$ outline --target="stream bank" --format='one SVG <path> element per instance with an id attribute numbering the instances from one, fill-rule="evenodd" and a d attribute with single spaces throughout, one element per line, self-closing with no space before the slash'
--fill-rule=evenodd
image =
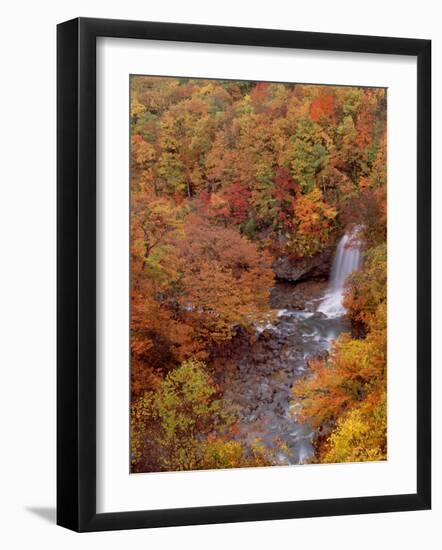
<path id="1" fill-rule="evenodd" d="M 237 438 L 249 444 L 258 439 L 271 451 L 277 464 L 301 464 L 312 460 L 314 456 L 313 439 L 315 435 L 309 422 L 302 424 L 297 421 L 297 410 L 302 405 L 293 401 L 292 388 L 298 379 L 308 374 L 308 363 L 311 358 L 327 356 L 333 341 L 343 332 L 352 331 L 343 302 L 345 284 L 348 276 L 360 268 L 362 255 L 362 244 L 358 238 L 358 227 L 354 227 L 341 236 L 337 244 L 330 271 L 331 254 L 329 250 L 308 260 L 279 262 L 280 274 L 288 278 L 282 283 L 280 279 L 271 290 L 269 304 L 274 314 L 255 326 L 256 337 L 252 340 L 245 338 L 242 345 L 232 347 L 229 367 L 227 361 L 223 376 L 224 399 L 232 403 L 237 415 L 239 427 Z M 329 276 L 329 280 L 316 280 L 318 276 Z M 313 279 L 304 280 L 308 273 Z"/>
<path id="2" fill-rule="evenodd" d="M 274 453 L 279 464 L 300 464 L 313 459 L 314 450 L 312 445 L 313 433 L 309 423 L 301 424 L 296 421 L 296 406 L 292 400 L 292 385 L 308 372 L 308 358 L 328 353 L 329 345 L 341 332 L 350 330 L 346 317 L 330 318 L 317 310 L 326 293 L 327 283 L 323 281 L 308 281 L 296 284 L 277 282 L 271 293 L 270 304 L 274 312 L 274 319 L 264 322 L 256 327 L 256 341 L 252 343 L 245 341 L 238 346 L 230 360 L 237 368 L 226 369 L 223 379 L 224 398 L 233 404 L 239 420 L 239 431 L 237 438 L 250 444 L 257 439 Z"/>

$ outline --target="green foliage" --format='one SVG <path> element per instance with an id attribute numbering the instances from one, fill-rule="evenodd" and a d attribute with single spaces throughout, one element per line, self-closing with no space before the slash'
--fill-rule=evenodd
<path id="1" fill-rule="evenodd" d="M 132 464 L 134 471 L 161 471 L 198 469 L 212 467 L 226 467 L 263 463 L 265 459 L 263 452 L 259 454 L 256 450 L 248 454 L 239 442 L 225 440 L 225 436 L 235 419 L 221 402 L 219 390 L 207 372 L 205 364 L 195 360 L 189 360 L 170 372 L 160 384 L 157 392 L 147 392 L 133 403 L 131 414 L 131 444 Z"/>
<path id="2" fill-rule="evenodd" d="M 298 124 L 296 134 L 292 139 L 292 146 L 289 154 L 291 171 L 294 179 L 300 183 L 303 193 L 310 193 L 315 185 L 316 177 L 322 169 L 326 167 L 328 160 L 328 152 L 321 135 L 321 128 L 313 123 L 310 119 L 305 118 L 300 120 Z"/>
<path id="3" fill-rule="evenodd" d="M 182 162 L 176 154 L 172 152 L 165 151 L 161 156 L 158 163 L 158 175 L 163 181 L 163 185 L 166 192 L 170 194 L 182 192 L 185 191 L 186 185 L 184 175 L 184 168 Z"/>
<path id="4" fill-rule="evenodd" d="M 257 227 L 254 218 L 250 217 L 242 224 L 241 229 L 241 231 L 248 239 L 252 240 L 256 239 L 257 235 Z"/>
<path id="5" fill-rule="evenodd" d="M 348 88 L 343 90 L 342 94 L 343 98 L 342 109 L 344 115 L 350 115 L 355 116 L 359 110 L 361 102 L 363 99 L 363 89 L 359 88 Z"/>

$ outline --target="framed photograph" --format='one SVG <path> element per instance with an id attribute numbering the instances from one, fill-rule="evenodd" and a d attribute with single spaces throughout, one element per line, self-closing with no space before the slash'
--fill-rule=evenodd
<path id="1" fill-rule="evenodd" d="M 430 393 L 430 105 L 431 43 L 427 40 L 81 18 L 58 25 L 58 424 L 57 523 L 77 532 L 430 509 L 431 504 Z"/>

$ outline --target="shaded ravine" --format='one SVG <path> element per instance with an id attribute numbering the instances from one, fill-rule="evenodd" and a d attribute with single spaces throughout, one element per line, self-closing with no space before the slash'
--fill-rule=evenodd
<path id="1" fill-rule="evenodd" d="M 235 408 L 239 423 L 238 439 L 250 443 L 258 439 L 273 453 L 278 464 L 301 464 L 313 458 L 314 452 L 312 442 L 314 434 L 310 422 L 302 424 L 296 420 L 298 404 L 293 402 L 292 385 L 308 372 L 308 359 L 328 353 L 331 344 L 342 332 L 351 330 L 349 321 L 342 306 L 342 294 L 346 275 L 359 267 L 359 243 L 357 253 L 349 245 L 348 235 L 344 235 L 338 246 L 332 271 L 331 283 L 307 282 L 297 284 L 277 283 L 272 290 L 270 304 L 274 312 L 274 318 L 257 325 L 257 343 L 240 350 L 237 368 L 226 373 L 223 382 L 225 399 L 231 402 Z"/>

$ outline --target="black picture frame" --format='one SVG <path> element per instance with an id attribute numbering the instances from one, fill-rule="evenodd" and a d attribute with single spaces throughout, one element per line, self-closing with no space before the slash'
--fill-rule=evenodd
<path id="1" fill-rule="evenodd" d="M 57 524 L 79 532 L 201 524 L 418 510 L 430 509 L 431 503 L 431 454 L 430 291 L 431 137 L 431 40 L 347 35 L 166 23 L 79 18 L 57 25 L 58 58 L 57 63 L 57 141 L 58 218 L 57 265 L 57 379 Z M 233 505 L 107 513 L 96 513 L 96 238 L 96 37 L 110 37 L 220 44 L 293 48 L 330 51 L 405 55 L 417 57 L 417 358 L 417 493 L 367 497 Z"/>

